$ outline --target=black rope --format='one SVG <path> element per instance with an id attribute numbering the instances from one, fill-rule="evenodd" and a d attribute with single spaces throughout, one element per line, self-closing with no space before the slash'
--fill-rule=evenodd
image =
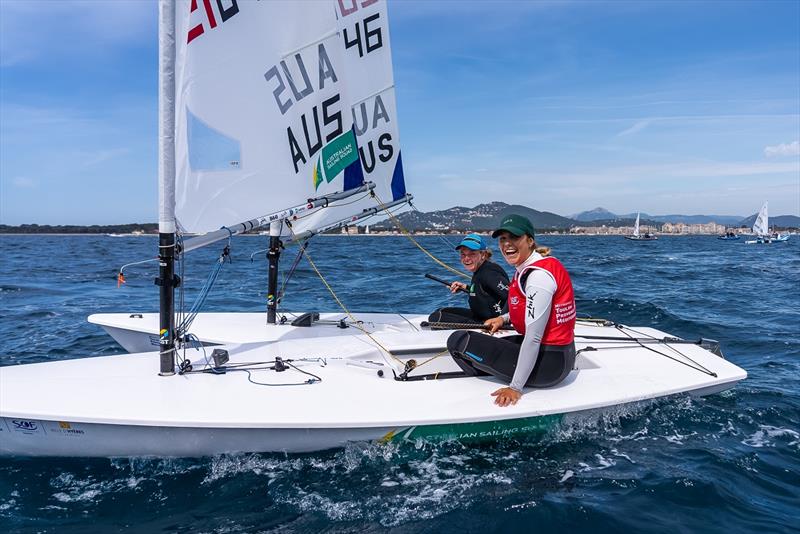
<path id="1" fill-rule="evenodd" d="M 699 363 L 694 361 L 693 359 L 667 344 L 668 342 L 664 342 L 665 345 L 676 353 L 690 361 L 694 366 L 689 364 L 684 361 L 675 358 L 667 354 L 658 351 L 644 344 L 638 339 L 624 331 L 625 326 L 619 324 L 616 328 L 640 346 L 645 349 L 665 357 L 678 363 L 680 363 L 690 368 L 716 378 L 718 376 L 716 373 L 709 370 Z M 631 329 L 633 331 L 652 339 L 659 340 L 653 336 Z"/>
<path id="2" fill-rule="evenodd" d="M 305 241 L 300 247 L 299 251 L 292 264 L 290 268 L 284 278 L 283 283 L 278 293 L 277 300 L 276 298 L 277 303 L 280 303 L 285 291 L 286 286 L 294 273 L 307 247 L 308 247 L 309 241 Z"/>
<path id="3" fill-rule="evenodd" d="M 322 378 L 315 374 L 301 369 L 292 363 L 298 360 L 280 360 L 281 363 L 311 378 L 302 382 L 284 383 L 276 383 L 258 382 L 252 378 L 252 371 L 271 370 L 275 370 L 278 359 L 273 361 L 255 362 L 249 362 L 245 363 L 228 365 L 220 368 L 208 367 L 198 370 L 192 370 L 191 367 L 182 374 L 225 374 L 229 372 L 246 372 L 248 376 L 248 381 L 256 385 L 281 387 L 282 386 L 287 386 L 308 385 L 323 382 Z M 325 365 L 324 359 L 315 359 Z M 302 359 L 301 361 L 313 361 L 315 360 Z"/>
<path id="4" fill-rule="evenodd" d="M 488 330 L 489 326 L 479 323 L 462 323 L 440 322 L 436 322 L 423 321 L 419 324 L 423 328 L 429 328 L 433 330 L 451 330 L 474 329 Z M 500 330 L 513 330 L 513 327 L 509 325 L 504 325 Z"/>

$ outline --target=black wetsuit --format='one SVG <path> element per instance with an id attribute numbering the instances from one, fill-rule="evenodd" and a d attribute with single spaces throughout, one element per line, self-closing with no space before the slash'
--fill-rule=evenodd
<path id="1" fill-rule="evenodd" d="M 509 279 L 504 269 L 495 263 L 487 260 L 474 272 L 469 287 L 469 308 L 450 307 L 438 309 L 429 316 L 429 321 L 433 322 L 466 323 L 482 323 L 487 319 L 499 316 L 508 311 L 507 303 Z"/>

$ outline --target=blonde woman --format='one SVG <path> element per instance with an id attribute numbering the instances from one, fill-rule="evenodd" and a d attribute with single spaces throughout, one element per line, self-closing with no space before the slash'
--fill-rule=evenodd
<path id="1" fill-rule="evenodd" d="M 519 335 L 498 338 L 475 331 L 457 331 L 448 338 L 447 346 L 457 364 L 469 375 L 494 375 L 510 384 L 491 393 L 498 406 L 504 407 L 518 402 L 525 387 L 551 387 L 564 380 L 574 366 L 575 357 L 574 334 L 576 312 L 573 288 L 568 272 L 556 258 L 549 256 L 549 249 L 536 247 L 533 226 L 527 218 L 519 215 L 508 215 L 493 234 L 506 261 L 516 269 L 509 291 L 509 313 L 484 321 L 492 335 L 505 324 L 511 323 Z"/>

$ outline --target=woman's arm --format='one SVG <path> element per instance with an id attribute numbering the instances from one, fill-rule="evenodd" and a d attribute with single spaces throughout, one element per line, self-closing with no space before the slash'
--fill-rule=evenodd
<path id="1" fill-rule="evenodd" d="M 525 334 L 520 348 L 518 361 L 510 387 L 521 392 L 537 362 L 541 342 L 550 314 L 553 296 L 557 288 L 555 281 L 549 273 L 540 269 L 534 269 L 528 276 L 525 286 L 526 301 L 525 322 Z"/>

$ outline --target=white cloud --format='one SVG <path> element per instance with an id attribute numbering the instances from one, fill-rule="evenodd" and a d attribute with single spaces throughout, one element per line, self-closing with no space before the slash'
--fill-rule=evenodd
<path id="1" fill-rule="evenodd" d="M 12 179 L 12 185 L 18 188 L 25 188 L 27 189 L 34 188 L 38 185 L 33 179 L 23 176 L 17 176 Z"/>
<path id="2" fill-rule="evenodd" d="M 651 120 L 642 120 L 644 121 L 639 121 L 629 128 L 628 128 L 617 134 L 617 137 L 621 137 L 633 134 L 638 132 L 644 129 L 651 124 Z"/>
<path id="3" fill-rule="evenodd" d="M 764 152 L 766 157 L 793 156 L 800 155 L 800 141 L 795 141 L 788 144 L 783 143 L 775 146 L 769 146 L 765 147 Z"/>
<path id="4" fill-rule="evenodd" d="M 94 152 L 82 155 L 83 164 L 83 168 L 90 167 L 110 161 L 130 153 L 130 149 L 124 148 L 112 148 L 110 149 L 94 151 Z"/>

